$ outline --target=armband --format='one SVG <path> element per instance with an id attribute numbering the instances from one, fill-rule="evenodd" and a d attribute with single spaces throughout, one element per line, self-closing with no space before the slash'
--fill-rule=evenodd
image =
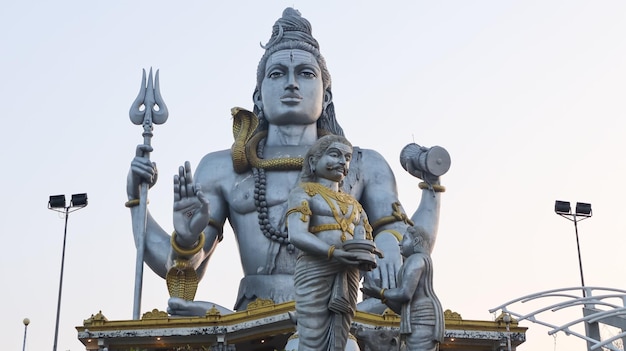
<path id="1" fill-rule="evenodd" d="M 379 228 L 387 224 L 398 222 L 403 222 L 413 227 L 414 223 L 408 217 L 405 213 L 401 211 L 401 206 L 399 202 L 394 202 L 392 205 L 392 214 L 389 216 L 383 217 L 371 224 L 374 232 Z"/>
<path id="2" fill-rule="evenodd" d="M 310 209 L 307 201 L 302 201 L 301 205 L 297 207 L 292 208 L 287 211 L 286 214 L 287 218 L 290 214 L 298 212 L 302 214 L 301 215 L 300 219 L 303 223 L 308 221 L 307 216 L 311 216 L 312 215 L 312 211 Z"/>
<path id="3" fill-rule="evenodd" d="M 387 229 L 388 230 L 384 230 L 377 234 L 377 235 L 382 233 L 386 232 L 394 236 L 399 241 L 397 242 L 401 242 L 403 238 L 403 235 L 399 233 L 399 232 L 395 230 Z"/>

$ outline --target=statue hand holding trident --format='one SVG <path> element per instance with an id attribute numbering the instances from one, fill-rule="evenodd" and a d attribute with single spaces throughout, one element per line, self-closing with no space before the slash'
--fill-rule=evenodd
<path id="1" fill-rule="evenodd" d="M 150 144 L 153 134 L 153 123 L 158 124 L 164 124 L 168 117 L 168 110 L 161 96 L 159 86 L 159 73 L 157 69 L 153 85 L 152 70 L 151 68 L 146 86 L 146 72 L 144 68 L 143 73 L 141 87 L 137 97 L 131 106 L 129 113 L 130 118 L 133 124 L 138 125 L 143 125 L 143 144 L 137 147 L 137 155 L 146 158 L 149 162 L 149 153 L 153 150 Z M 133 319 L 139 319 L 141 300 L 145 243 L 147 218 L 147 194 L 149 184 L 145 181 L 141 181 L 139 193 L 139 197 L 130 198 L 126 205 L 128 207 L 137 207 L 138 216 L 144 220 L 138 221 L 133 221 L 133 230 L 135 233 L 137 253 L 134 296 Z M 157 173 L 155 165 L 151 163 L 149 167 L 144 167 L 144 171 L 150 173 L 150 186 L 156 182 Z M 127 192 L 130 194 L 135 193 L 136 190 Z"/>
<path id="2" fill-rule="evenodd" d="M 150 143 L 154 124 L 162 124 L 167 120 L 168 110 L 160 95 L 158 70 L 153 83 L 151 70 L 146 84 L 146 75 L 144 69 L 140 92 L 131 107 L 130 116 L 132 122 L 137 125 L 142 124 L 144 129 L 143 133 L 144 143 L 137 146 L 135 157 L 132 162 L 127 185 L 128 201 L 125 205 L 130 208 L 133 219 L 133 233 L 137 250 L 133 319 L 139 319 L 140 313 L 144 261 L 148 263 L 153 270 L 164 271 L 160 275 L 166 279 L 170 296 L 178 299 L 193 300 L 197 286 L 198 278 L 193 265 L 200 255 L 195 255 L 204 248 L 205 238 L 203 232 L 209 221 L 209 202 L 200 188 L 193 180 L 190 163 L 186 161 L 174 178 L 174 192 L 173 219 L 175 231 L 171 237 L 163 232 L 159 239 L 151 239 L 150 243 L 159 242 L 171 247 L 171 253 L 162 252 L 160 258 L 171 263 L 158 268 L 150 264 L 154 259 L 154 254 L 147 247 L 147 238 L 148 227 L 155 225 L 147 209 L 147 189 L 156 183 L 158 176 L 156 165 L 149 157 L 153 149 Z"/>

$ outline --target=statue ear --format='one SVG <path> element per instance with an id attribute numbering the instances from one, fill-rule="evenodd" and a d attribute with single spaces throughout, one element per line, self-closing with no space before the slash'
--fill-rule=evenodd
<path id="1" fill-rule="evenodd" d="M 328 90 L 327 89 L 324 93 L 323 110 L 325 110 L 332 101 L 332 93 Z"/>
<path id="2" fill-rule="evenodd" d="M 258 88 L 254 91 L 253 95 L 253 99 L 254 103 L 257 107 L 259 111 L 261 111 L 263 110 L 263 106 L 261 94 L 259 89 Z"/>
<path id="3" fill-rule="evenodd" d="M 309 156 L 308 160 L 307 160 L 311 174 L 315 174 L 315 167 L 314 158 L 313 156 Z"/>

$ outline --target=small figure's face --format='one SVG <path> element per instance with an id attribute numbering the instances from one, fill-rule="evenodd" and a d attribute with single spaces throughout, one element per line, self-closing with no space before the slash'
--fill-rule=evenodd
<path id="1" fill-rule="evenodd" d="M 348 174 L 349 166 L 352 156 L 352 149 L 350 146 L 337 142 L 333 142 L 326 150 L 325 152 L 314 167 L 317 177 L 339 182 Z"/>
<path id="2" fill-rule="evenodd" d="M 265 75 L 261 87 L 260 96 L 255 96 L 255 99 L 259 100 L 265 117 L 271 125 L 287 125 L 294 124 L 305 125 L 315 123 L 320 116 L 323 108 L 324 98 L 323 82 L 319 65 L 314 55 L 306 51 L 294 49 L 278 51 L 270 56 L 266 64 Z"/>
<path id="3" fill-rule="evenodd" d="M 406 233 L 403 237 L 403 238 L 399 244 L 401 253 L 404 257 L 408 257 L 414 253 L 414 250 L 413 239 L 410 234 Z"/>

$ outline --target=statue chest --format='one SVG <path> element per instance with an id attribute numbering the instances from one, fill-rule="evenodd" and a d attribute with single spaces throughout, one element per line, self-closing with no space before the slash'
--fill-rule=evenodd
<path id="1" fill-rule="evenodd" d="M 296 185 L 298 179 L 299 171 L 269 171 L 262 175 L 255 175 L 251 172 L 247 172 L 246 174 L 238 175 L 230 188 L 226 197 L 232 211 L 239 214 L 246 214 L 257 211 L 257 201 L 264 201 L 269 209 L 278 205 L 286 205 L 289 194 Z"/>

